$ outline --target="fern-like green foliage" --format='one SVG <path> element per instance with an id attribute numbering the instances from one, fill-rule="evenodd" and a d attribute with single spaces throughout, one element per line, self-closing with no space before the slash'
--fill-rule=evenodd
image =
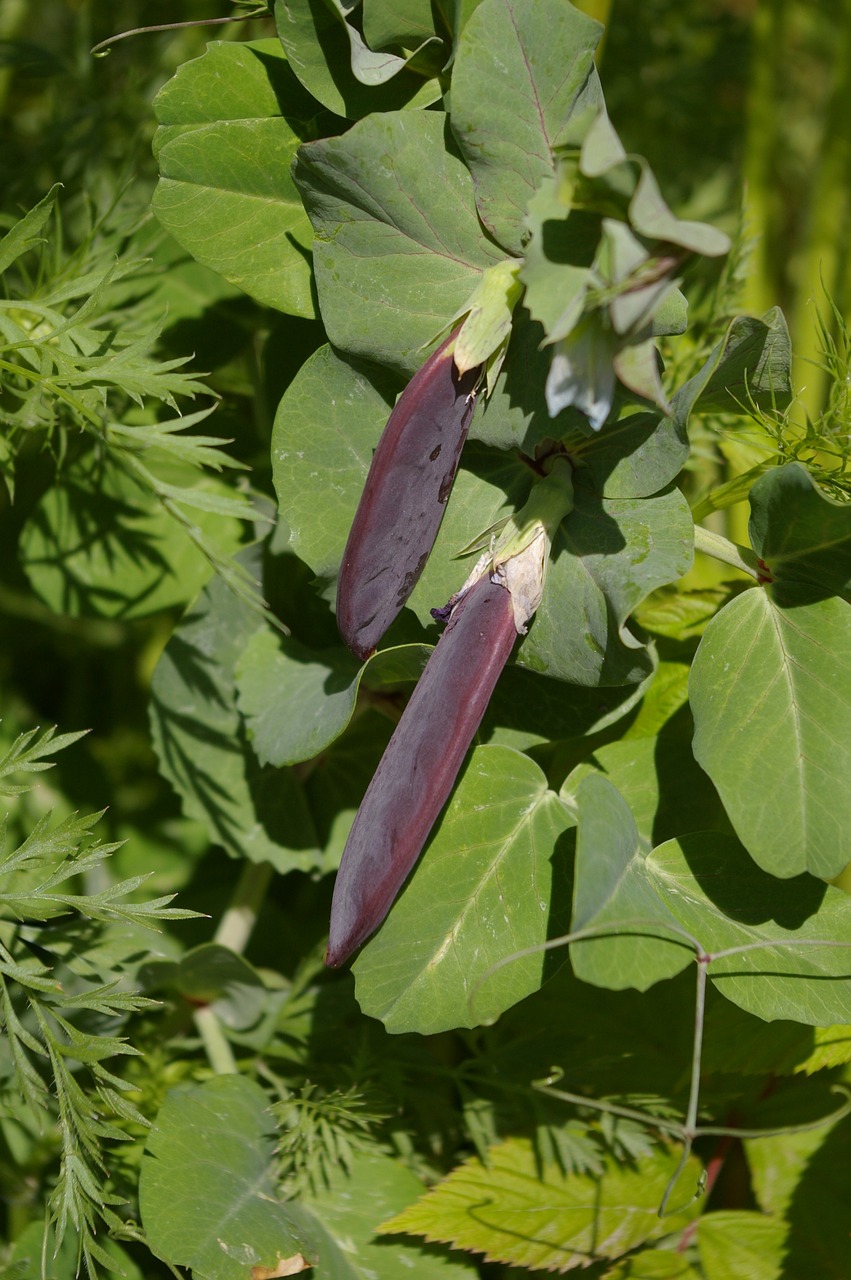
<path id="1" fill-rule="evenodd" d="M 134 877 L 112 884 L 103 871 L 117 844 L 101 842 L 93 832 L 101 814 L 73 815 L 56 822 L 47 812 L 18 847 L 7 846 L 4 821 L 0 849 L 0 1023 L 5 1071 L 0 1078 L 0 1108 L 55 1145 L 59 1169 L 46 1206 L 57 1249 L 69 1230 L 77 1237 L 79 1256 L 92 1276 L 114 1264 L 97 1239 L 98 1227 L 121 1228 L 120 1199 L 109 1190 L 105 1144 L 128 1139 L 125 1124 L 146 1126 L 146 1120 L 127 1098 L 128 1084 L 105 1065 L 111 1058 L 137 1053 L 118 1032 L 132 1015 L 155 1006 L 155 1002 L 122 988 L 121 975 L 107 971 L 93 974 L 91 965 L 76 966 L 66 957 L 77 949 L 90 951 L 108 927 L 116 922 L 153 927 L 156 920 L 187 918 L 195 913 L 168 906 L 169 896 L 141 902 L 133 899 L 145 877 Z M 57 734 L 50 729 L 21 734 L 0 760 L 0 794 L 19 796 L 32 786 L 21 778 L 51 767 L 46 757 L 80 739 L 81 733 Z"/>
<path id="2" fill-rule="evenodd" d="M 23 449 L 35 446 L 51 453 L 58 471 L 86 455 L 108 463 L 130 481 L 143 504 L 157 503 L 238 596 L 256 608 L 264 608 L 255 581 L 199 524 L 193 512 L 252 522 L 264 518 L 246 494 L 198 483 L 212 473 L 245 468 L 222 447 L 229 442 L 195 430 L 216 406 L 181 415 L 178 401 L 212 393 L 203 381 L 182 371 L 189 357 L 161 359 L 156 352 L 164 317 L 152 313 L 144 273 L 150 262 L 135 251 L 134 228 L 122 229 L 113 212 L 94 221 L 81 246 L 69 253 L 63 247 L 57 183 L 0 241 L 0 467 L 9 498 L 13 498 L 17 463 Z M 162 417 L 163 406 L 177 416 Z"/>

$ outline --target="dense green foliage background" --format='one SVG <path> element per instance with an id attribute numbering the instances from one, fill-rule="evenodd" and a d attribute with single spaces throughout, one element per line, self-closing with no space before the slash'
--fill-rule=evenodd
<path id="1" fill-rule="evenodd" d="M 334 856 L 398 711 L 398 670 L 365 676 L 358 719 L 329 771 L 315 772 L 267 713 L 268 687 L 251 672 L 274 670 L 282 701 L 329 674 L 307 656 L 276 668 L 272 628 L 259 632 L 250 577 L 231 560 L 237 551 L 299 643 L 334 642 L 308 563 L 256 550 L 276 510 L 271 445 L 276 407 L 305 360 L 326 340 L 309 295 L 287 315 L 262 304 L 184 251 L 153 218 L 155 95 L 210 41 L 272 38 L 273 20 L 141 35 L 93 59 L 95 42 L 134 25 L 231 15 L 225 4 L 0 0 L 0 229 L 7 231 L 60 183 L 3 306 L 9 324 L 39 326 L 14 303 L 26 295 L 79 328 L 81 349 L 61 362 L 45 347 L 23 419 L 12 329 L 4 331 L 0 508 L 0 756 L 37 726 L 90 731 L 78 742 L 42 741 L 31 768 L 64 747 L 33 789 L 5 796 L 7 855 L 51 812 L 69 828 L 29 864 L 9 865 L 0 928 L 8 990 L 7 1039 L 38 1059 L 50 1036 L 15 994 L 22 952 L 50 968 L 65 992 L 54 1008 L 82 1038 L 99 1037 L 111 1077 L 99 1076 L 82 1050 L 51 1070 L 72 1100 L 33 1090 L 22 1105 L 13 1049 L 0 1051 L 0 1185 L 7 1268 L 20 1278 L 38 1274 L 45 1215 L 68 1230 L 46 1273 L 70 1277 L 80 1261 L 159 1276 L 165 1259 L 203 1276 L 229 1275 L 214 1243 L 168 1222 L 199 1223 L 197 1204 L 176 1202 L 176 1188 L 193 1186 L 199 1151 L 228 1176 L 203 1183 L 211 1218 L 225 1216 L 242 1185 L 290 1195 L 278 1219 L 251 1224 L 264 1259 L 278 1238 L 308 1241 L 328 1275 L 509 1276 L 595 1251 L 594 1276 L 749 1277 L 847 1277 L 851 1216 L 842 1202 L 849 1124 L 752 1141 L 710 1134 L 699 1139 L 668 1219 L 654 1215 L 677 1160 L 632 1114 L 646 1104 L 663 1132 L 688 1104 L 695 983 L 667 958 L 651 960 L 672 979 L 643 994 L 591 986 L 596 971 L 630 967 L 622 938 L 588 951 L 587 972 L 554 981 L 489 1027 L 486 987 L 476 1017 L 461 989 L 453 1029 L 422 1036 L 422 1010 L 382 1004 L 381 965 L 364 972 L 358 1009 L 351 976 L 322 972 Z M 641 5 L 580 5 L 608 25 L 598 60 L 610 116 L 628 150 L 646 155 L 674 212 L 724 229 L 736 244 L 725 287 L 747 313 L 782 305 L 792 334 L 794 403 L 781 432 L 769 413 L 738 435 L 708 415 L 691 425 L 692 455 L 678 483 L 709 531 L 746 544 L 748 507 L 708 497 L 760 464 L 802 458 L 835 497 L 848 496 L 847 330 L 851 273 L 845 241 L 851 175 L 844 133 L 851 103 L 851 9 L 800 0 L 651 0 Z M 847 1078 L 848 1019 L 831 1007 L 825 1029 L 801 1025 L 780 981 L 776 1005 L 744 993 L 733 1005 L 708 988 L 704 1098 L 706 1124 L 760 1129 L 804 1125 L 837 1109 L 831 1089 Z M 569 776 L 591 810 L 584 857 L 637 837 L 588 755 L 629 790 L 605 709 L 580 692 L 568 709 L 573 727 L 539 722 L 491 748 L 489 777 L 464 779 L 471 792 L 511 779 L 519 809 Z M 468 1198 L 515 1194 L 518 1171 L 561 1209 L 562 1244 L 491 1253 L 442 1207 L 413 1209 L 389 1244 L 372 1234 L 453 1169 Z M 666 663 L 674 709 L 702 627 L 736 572 L 701 554 L 678 588 L 699 603 L 685 616 L 656 599 L 642 617 Z M 703 773 L 681 755 L 691 727 L 681 718 L 651 764 L 677 797 L 693 794 L 697 830 L 731 830 Z M 664 346 L 672 388 L 692 375 L 706 342 L 721 266 L 703 262 L 686 277 L 694 329 Z M 221 766 L 222 744 L 239 737 L 224 673 L 233 669 L 263 767 L 248 779 Z M 246 847 L 243 795 L 270 796 L 296 855 L 282 863 L 263 831 Z M 68 886 L 87 901 L 47 906 L 30 892 L 48 865 L 70 855 Z M 172 1145 L 149 1145 L 164 1174 L 139 1207 L 139 1171 L 150 1122 L 158 1118 Z M 151 433 L 158 454 L 145 476 L 121 433 L 99 433 L 103 419 Z M 145 931 L 139 905 L 174 893 L 193 918 L 165 920 L 158 935 Z M 206 804 L 180 803 L 167 778 L 201 774 L 215 756 Z M 215 656 L 211 674 L 163 650 L 183 617 L 178 643 Z M 698 1243 L 689 1201 L 701 1161 L 711 1183 Z M 569 1214 L 606 1186 L 597 1240 Z M 70 817 L 107 807 L 97 827 L 109 861 L 91 857 L 91 830 Z M 535 708 L 533 688 L 515 668 L 502 696 Z M 664 687 L 633 716 L 667 722 Z M 162 433 L 177 411 L 199 414 L 186 435 Z M 332 669 L 341 698 L 354 705 L 353 670 Z M 169 1089 L 210 1084 L 178 1112 Z M 180 736 L 202 705 L 207 739 Z M 421 1250 L 418 1233 L 471 1251 Z M 683 835 L 659 816 L 651 844 Z M 556 840 L 558 824 L 544 805 L 534 820 Z M 507 755 L 514 746 L 529 753 L 520 781 Z M 761 880 L 739 886 L 757 902 L 773 891 Z M 100 981 L 117 981 L 120 998 L 90 996 Z M 629 798 L 641 824 L 644 773 Z M 416 926 L 400 911 L 387 938 Z M 571 1092 L 559 1091 L 561 1064 L 571 1064 Z M 102 1211 L 120 1243 L 104 1246 Z M 776 917 L 788 925 L 789 898 L 777 898 Z M 125 1037 L 141 1056 L 123 1056 L 114 1037 Z M 309 137 L 335 131 L 326 112 Z M 611 1104 L 609 1112 L 582 1107 L 587 1096 Z M 109 894 L 125 880 L 126 910 Z M 680 855 L 668 846 L 661 881 Z M 234 1276 L 254 1259 L 232 1258 Z M 137 989 L 161 1003 L 133 1002 Z"/>

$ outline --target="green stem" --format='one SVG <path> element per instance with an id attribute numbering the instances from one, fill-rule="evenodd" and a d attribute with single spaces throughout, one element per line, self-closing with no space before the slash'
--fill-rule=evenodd
<path id="1" fill-rule="evenodd" d="M 209 1063 L 216 1074 L 237 1074 L 238 1067 L 230 1045 L 225 1035 L 218 1018 L 210 1007 L 206 1006 L 197 1009 L 194 1014 L 194 1021 L 203 1043 Z"/>
<path id="2" fill-rule="evenodd" d="M 230 902 L 222 917 L 213 939 L 216 944 L 227 947 L 240 955 L 247 946 L 273 875 L 273 867 L 268 863 L 246 862 Z M 210 1064 L 216 1074 L 232 1074 L 238 1071 L 237 1062 L 217 1015 L 210 1006 L 204 1006 L 195 1011 L 194 1020 Z"/>
<path id="3" fill-rule="evenodd" d="M 752 550 L 733 543 L 721 535 L 707 529 L 700 525 L 695 525 L 694 530 L 695 549 L 735 568 L 758 581 L 762 580 L 758 558 Z"/>
<path id="4" fill-rule="evenodd" d="M 214 936 L 214 942 L 240 954 L 246 949 L 273 874 L 273 867 L 268 862 L 260 863 L 246 862 L 230 903 L 223 916 Z"/>

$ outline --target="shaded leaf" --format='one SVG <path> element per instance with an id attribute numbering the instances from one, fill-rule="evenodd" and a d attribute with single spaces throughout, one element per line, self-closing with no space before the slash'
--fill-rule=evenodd
<path id="1" fill-rule="evenodd" d="M 801 588 L 809 588 L 808 597 L 815 600 L 824 594 L 840 596 L 851 604 L 851 504 L 837 502 L 822 492 L 804 466 L 795 462 L 772 469 L 754 482 L 749 495 L 751 510 L 749 530 L 752 545 L 767 566 L 774 580 L 769 593 L 782 605 L 786 603 L 788 584 L 796 584 L 799 588 L 791 592 L 790 605 L 802 598 Z"/>
<path id="2" fill-rule="evenodd" d="M 784 1274 L 785 1244 L 789 1226 L 781 1220 L 755 1212 L 740 1210 L 728 1210 L 708 1214 L 700 1219 L 697 1236 L 700 1261 L 707 1280 L 780 1280 Z"/>
<path id="3" fill-rule="evenodd" d="M 695 400 L 701 412 L 745 413 L 750 401 L 767 410 L 785 408 L 791 400 L 791 343 L 785 319 L 779 308 L 773 308 L 761 319 L 748 316 L 737 317 L 731 322 L 723 339 L 714 349 L 703 368 L 679 390 L 678 395 Z"/>
<path id="4" fill-rule="evenodd" d="M 678 922 L 658 896 L 645 867 L 646 851 L 627 803 L 612 784 L 595 773 L 585 777 L 577 793 L 578 823 L 571 932 L 604 927 L 611 931 L 579 940 L 571 945 L 571 961 L 577 978 L 615 990 L 631 987 L 642 991 L 664 979 L 673 977 L 692 962 L 693 950 L 678 932 Z"/>
<path id="5" fill-rule="evenodd" d="M 331 1280 L 397 1280 L 401 1274 L 413 1280 L 459 1280 L 476 1275 L 472 1265 L 464 1259 L 448 1257 L 444 1250 L 416 1245 L 411 1241 L 375 1240 L 375 1229 L 378 1223 L 402 1209 L 424 1190 L 421 1181 L 399 1161 L 383 1154 L 353 1151 L 348 1174 L 338 1167 L 330 1171 L 326 1184 L 300 1198 L 298 1208 L 306 1237 L 320 1261 L 321 1274 Z"/>
<path id="6" fill-rule="evenodd" d="M 400 383 L 380 367 L 348 359 L 324 345 L 304 363 L 279 404 L 273 429 L 271 449 L 273 478 L 278 496 L 280 516 L 288 533 L 287 545 L 323 580 L 336 577 L 351 523 L 355 513 L 374 448 L 393 405 Z M 322 520 L 315 519 L 319 503 L 323 512 Z"/>
<path id="7" fill-rule="evenodd" d="M 359 57 L 368 60 L 369 49 L 364 53 L 356 28 L 345 22 L 345 12 L 357 6 L 350 3 L 325 4 L 323 0 L 275 0 L 274 11 L 278 35 L 289 62 L 302 85 L 320 103 L 336 115 L 350 119 L 357 119 L 371 112 L 389 112 L 405 106 L 427 106 L 441 96 L 437 81 L 423 81 L 422 76 L 401 67 L 382 83 L 365 83 L 354 73 L 353 62 Z"/>
<path id="8" fill-rule="evenodd" d="M 90 459 L 64 469 L 60 480 L 47 490 L 22 529 L 19 544 L 20 561 L 36 594 L 56 613 L 83 616 L 136 618 L 183 604 L 194 597 L 213 572 L 208 561 L 154 496 L 147 495 L 120 470 Z M 194 521 L 224 555 L 235 551 L 241 543 L 242 526 L 232 515 L 201 512 Z M 233 490 L 214 478 L 205 477 L 181 492 L 195 501 L 231 499 Z"/>
<path id="9" fill-rule="evenodd" d="M 5 272 L 17 259 L 31 248 L 45 242 L 42 233 L 50 218 L 62 184 L 56 183 L 38 203 L 13 225 L 9 231 L 0 239 L 0 273 Z"/>
<path id="10" fill-rule="evenodd" d="M 625 626 L 628 615 L 652 589 L 678 578 L 689 569 L 693 556 L 693 525 L 683 496 L 676 490 L 643 500 L 600 500 L 580 487 L 578 475 L 574 510 L 562 524 L 554 543 L 545 596 L 529 633 L 518 650 L 517 661 L 535 671 L 582 685 L 614 685 L 639 682 L 653 669 L 650 654 Z"/>
<path id="11" fill-rule="evenodd" d="M 584 779 L 590 776 L 604 775 L 612 782 L 626 802 L 636 823 L 642 845 L 646 851 L 668 839 L 694 831 L 720 830 L 730 833 L 730 825 L 717 793 L 706 775 L 695 762 L 685 742 L 673 735 L 632 737 L 603 745 L 568 775 L 561 791 L 562 796 L 575 798 Z"/>
<path id="12" fill-rule="evenodd" d="M 767 591 L 753 588 L 732 600 L 707 626 L 693 663 L 688 689 L 695 723 L 694 755 L 716 785 L 735 829 L 755 861 L 776 876 L 793 876 L 805 870 L 828 879 L 839 874 L 851 859 L 851 792 L 847 785 L 851 763 L 851 606 L 836 597 L 805 603 L 810 593 L 801 588 L 797 607 L 777 608 Z M 791 605 L 795 597 L 789 586 L 783 599 Z"/>
<path id="13" fill-rule="evenodd" d="M 303 1251 L 302 1232 L 285 1205 L 276 1199 L 273 1171 L 275 1126 L 266 1095 L 258 1085 L 243 1077 L 228 1075 L 172 1091 L 161 1108 L 147 1141 L 139 1183 L 140 1212 L 147 1243 L 156 1256 L 173 1265 L 191 1267 L 195 1275 L 210 1280 L 244 1280 L 250 1267 L 261 1266 L 274 1270 L 280 1260 Z"/>
<path id="14" fill-rule="evenodd" d="M 153 742 L 163 773 L 179 793 L 186 815 L 202 820 L 212 839 L 235 857 L 270 862 L 282 873 L 295 867 L 310 870 L 321 863 L 316 832 L 300 786 L 291 770 L 280 771 L 261 765 L 251 748 L 235 701 L 234 666 L 244 646 L 256 630 L 266 626 L 218 580 L 212 582 L 173 634 L 156 667 L 152 681 L 150 711 Z M 249 555 L 249 564 L 257 565 L 259 557 L 256 548 Z"/>
<path id="15" fill-rule="evenodd" d="M 759 948 L 711 960 L 709 976 L 724 996 L 765 1020 L 784 1018 L 818 1026 L 851 1021 L 851 897 L 805 874 L 785 882 L 759 870 L 736 840 L 719 833 L 695 833 L 659 846 L 647 859 L 646 867 L 660 897 L 672 915 L 711 953 L 759 942 Z"/>

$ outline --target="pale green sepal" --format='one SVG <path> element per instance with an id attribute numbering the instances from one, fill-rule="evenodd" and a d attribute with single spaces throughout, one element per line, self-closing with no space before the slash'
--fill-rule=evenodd
<path id="1" fill-rule="evenodd" d="M 460 374 L 487 363 L 487 386 L 490 393 L 502 366 L 510 335 L 513 310 L 524 289 L 518 279 L 521 261 L 508 259 L 485 270 L 471 296 L 453 318 L 452 324 L 467 314 L 457 339 L 454 354 L 455 364 Z"/>
<path id="2" fill-rule="evenodd" d="M 476 567 L 480 575 L 489 563 L 492 580 L 500 582 L 510 591 L 516 629 L 521 636 L 526 633 L 528 622 L 537 610 L 541 602 L 552 542 L 562 521 L 573 510 L 574 498 L 571 463 L 565 456 L 555 458 L 549 473 L 534 486 L 524 507 L 506 522 L 503 532 L 490 552 L 482 558 Z"/>

